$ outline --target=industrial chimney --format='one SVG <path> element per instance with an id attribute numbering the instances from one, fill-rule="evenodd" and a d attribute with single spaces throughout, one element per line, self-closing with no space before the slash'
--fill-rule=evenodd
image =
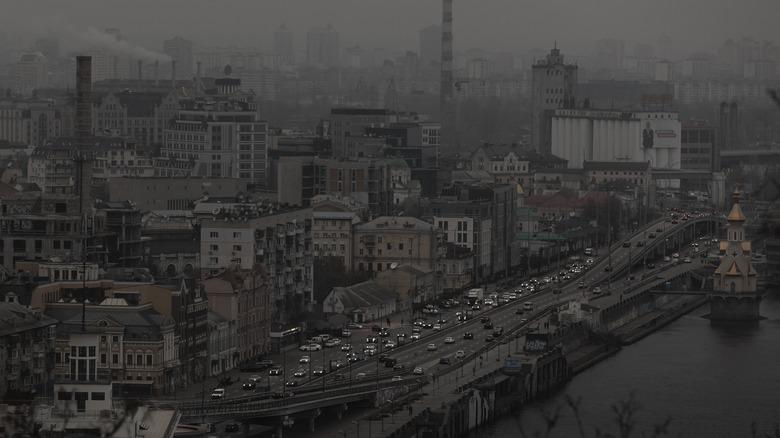
<path id="1" fill-rule="evenodd" d="M 453 104 L 453 89 L 454 85 L 453 70 L 453 29 L 452 24 L 453 20 L 452 11 L 453 0 L 442 0 L 442 33 L 441 56 L 440 103 L 440 109 L 442 116 L 441 142 L 442 146 L 453 146 L 454 140 L 454 128 L 455 120 Z"/>
<path id="2" fill-rule="evenodd" d="M 139 60 L 137 64 L 138 64 L 138 88 L 141 89 L 143 85 L 143 64 L 142 60 Z"/>
<path id="3" fill-rule="evenodd" d="M 196 81 L 195 85 L 196 93 L 199 94 L 203 91 L 201 85 L 201 67 L 202 63 L 201 61 L 197 61 L 197 66 Z"/>
<path id="4" fill-rule="evenodd" d="M 171 64 L 171 82 L 170 87 L 173 88 L 175 87 L 176 73 L 176 61 L 172 59 Z"/>
<path id="5" fill-rule="evenodd" d="M 79 195 L 79 208 L 82 215 L 90 208 L 91 202 L 92 154 L 92 115 L 91 86 L 92 60 L 91 56 L 77 56 L 76 101 L 75 125 L 76 131 L 76 143 L 75 160 L 77 164 L 76 171 L 76 178 L 77 184 L 74 188 L 74 192 Z"/>
<path id="6" fill-rule="evenodd" d="M 158 87 L 159 85 L 159 61 L 155 61 L 154 68 L 155 79 L 154 83 L 155 87 Z"/>

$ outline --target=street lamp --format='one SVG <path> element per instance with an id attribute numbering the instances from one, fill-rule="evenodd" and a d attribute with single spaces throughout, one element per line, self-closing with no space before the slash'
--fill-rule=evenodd
<path id="1" fill-rule="evenodd" d="M 356 425 L 356 438 L 359 438 L 360 436 L 360 429 L 359 427 L 360 425 L 358 421 L 352 421 L 353 424 Z"/>

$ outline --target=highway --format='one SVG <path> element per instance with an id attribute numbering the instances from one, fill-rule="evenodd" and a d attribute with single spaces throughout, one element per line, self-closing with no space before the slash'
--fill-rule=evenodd
<path id="1" fill-rule="evenodd" d="M 443 358 L 448 358 L 452 367 L 460 367 L 464 376 L 480 364 L 479 356 L 474 354 L 487 345 L 511 348 L 517 349 L 520 340 L 511 334 L 529 328 L 551 304 L 562 303 L 577 298 L 592 300 L 607 292 L 617 295 L 646 274 L 657 273 L 663 269 L 663 257 L 653 260 L 657 267 L 646 271 L 639 259 L 646 257 L 650 263 L 653 252 L 647 249 L 653 245 L 659 245 L 693 221 L 680 221 L 676 224 L 661 219 L 651 222 L 643 229 L 612 245 L 611 252 L 598 254 L 588 268 L 576 273 L 566 272 L 571 278 L 558 284 L 552 283 L 541 284 L 537 291 L 524 294 L 515 300 L 496 308 L 483 305 L 481 310 L 473 310 L 471 319 L 461 322 L 457 321 L 456 312 L 468 309 L 468 305 L 457 305 L 450 309 L 442 309 L 439 315 L 427 315 L 427 322 L 435 322 L 439 317 L 448 320 L 440 331 L 422 327 L 420 340 L 410 340 L 412 329 L 411 321 L 405 318 L 404 325 L 400 326 L 400 315 L 395 316 L 396 322 L 388 327 L 390 336 L 381 338 L 366 325 L 361 329 L 353 329 L 350 338 L 340 338 L 342 344 L 350 343 L 361 358 L 368 335 L 383 340 L 396 340 L 399 333 L 407 334 L 405 345 L 391 349 L 383 349 L 381 342 L 377 343 L 378 353 L 331 373 L 326 373 L 325 378 L 312 376 L 312 371 L 319 368 L 329 371 L 330 360 L 340 360 L 347 365 L 347 353 L 338 346 L 317 351 L 288 350 L 276 364 L 283 366 L 283 375 L 269 376 L 268 371 L 241 373 L 242 380 L 254 376 L 270 386 L 271 392 L 295 393 L 318 388 L 344 387 L 353 384 L 364 384 L 368 381 L 387 382 L 397 375 L 404 379 L 418 378 L 411 371 L 420 366 L 423 374 L 429 377 L 448 366 L 439 362 Z M 225 402 L 235 402 L 248 397 L 256 398 L 259 393 L 242 389 L 241 381 L 226 388 Z M 504 335 L 497 341 L 489 342 L 485 340 L 494 330 L 483 328 L 482 317 L 489 317 L 494 327 L 504 327 Z M 376 360 L 381 352 L 405 366 L 403 370 L 395 370 Z M 629 257 L 635 267 L 630 273 L 637 279 L 632 281 L 622 274 L 628 265 Z M 486 285 L 485 298 L 490 293 L 511 292 L 515 290 L 497 290 L 495 285 Z M 534 310 L 522 312 L 523 304 L 526 300 L 534 303 Z M 297 378 L 292 375 L 298 370 L 305 371 L 306 376 Z M 495 359 L 486 351 L 481 360 Z M 473 339 L 463 339 L 466 332 L 474 333 Z M 304 355 L 311 359 L 307 364 L 299 362 Z M 465 358 L 456 358 L 457 351 L 463 351 Z M 593 294 L 596 286 L 600 287 L 602 294 Z M 335 381 L 335 374 L 342 374 L 343 380 Z M 284 386 L 289 381 L 297 382 L 297 386 Z M 452 343 L 445 343 L 446 337 L 452 337 Z M 656 234 L 655 240 L 648 237 L 651 232 Z M 613 269 L 609 272 L 605 270 L 611 263 Z M 551 293 L 556 289 L 561 289 L 559 294 Z M 429 344 L 434 344 L 436 349 L 428 348 Z"/>

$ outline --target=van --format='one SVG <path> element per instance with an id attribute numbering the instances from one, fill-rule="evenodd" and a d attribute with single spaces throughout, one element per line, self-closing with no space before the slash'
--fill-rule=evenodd
<path id="1" fill-rule="evenodd" d="M 523 307 L 524 310 L 527 311 L 532 311 L 534 307 L 533 306 L 533 302 L 527 301 L 528 302 L 524 302 Z"/>

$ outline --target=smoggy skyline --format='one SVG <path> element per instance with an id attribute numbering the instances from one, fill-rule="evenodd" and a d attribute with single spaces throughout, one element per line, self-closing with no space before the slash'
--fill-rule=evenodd
<path id="1" fill-rule="evenodd" d="M 296 52 L 305 50 L 305 34 L 312 27 L 331 25 L 339 32 L 342 48 L 358 45 L 367 49 L 381 47 L 390 50 L 419 50 L 418 32 L 424 27 L 441 23 L 441 0 L 404 0 L 382 1 L 360 0 L 297 0 L 279 1 L 235 0 L 227 2 L 200 0 L 179 0 L 118 2 L 93 0 L 33 0 L 5 5 L 0 24 L 10 47 L 29 44 L 37 37 L 56 36 L 64 40 L 63 49 L 77 50 L 101 34 L 95 29 L 116 28 L 129 43 L 126 51 L 161 51 L 163 40 L 178 36 L 189 39 L 201 46 L 221 46 L 254 47 L 270 51 L 273 31 L 283 23 L 294 32 Z M 705 9 L 695 0 L 657 0 L 653 2 L 554 0 L 543 2 L 518 2 L 514 0 L 455 0 L 453 4 L 455 51 L 463 51 L 475 47 L 494 52 L 505 51 L 525 52 L 534 48 L 549 49 L 556 42 L 565 54 L 586 55 L 592 52 L 595 42 L 602 38 L 617 38 L 625 41 L 625 50 L 628 55 L 636 43 L 655 44 L 659 36 L 669 35 L 679 56 L 698 51 L 714 51 L 729 38 L 737 40 L 747 36 L 759 40 L 777 41 L 776 19 L 780 4 L 775 0 L 753 0 L 741 4 L 723 1 L 709 2 Z"/>

